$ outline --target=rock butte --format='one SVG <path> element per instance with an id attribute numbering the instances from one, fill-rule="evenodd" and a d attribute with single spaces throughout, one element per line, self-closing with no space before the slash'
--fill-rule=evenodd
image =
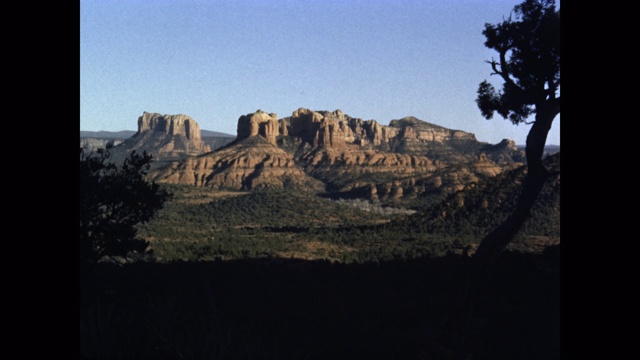
<path id="1" fill-rule="evenodd" d="M 260 110 L 239 117 L 237 125 L 237 138 L 235 142 L 221 149 L 179 162 L 151 174 L 153 179 L 159 182 L 188 184 L 218 189 L 249 190 L 259 188 L 299 188 L 308 190 L 344 193 L 380 200 L 411 198 L 434 192 L 450 193 L 460 190 L 484 177 L 492 176 L 522 164 L 523 155 L 513 141 L 506 139 L 495 145 L 478 142 L 473 134 L 458 130 L 452 130 L 410 117 L 391 121 L 389 126 L 381 125 L 374 120 L 364 120 L 346 115 L 341 111 L 314 111 L 300 107 L 289 117 L 278 119 L 278 115 Z M 194 126 L 177 126 L 191 119 L 183 115 L 159 117 L 146 113 L 139 120 L 139 129 L 153 128 L 165 132 L 177 131 L 191 139 L 197 136 L 189 132 Z"/>
<path id="2" fill-rule="evenodd" d="M 187 115 L 165 115 L 145 112 L 138 119 L 138 131 L 131 137 L 111 149 L 111 159 L 115 162 L 121 162 L 132 151 L 140 152 L 145 151 L 153 155 L 154 161 L 151 168 L 159 167 L 159 162 L 185 159 L 211 151 L 210 147 L 202 141 L 198 123 Z"/>
<path id="3" fill-rule="evenodd" d="M 276 113 L 268 114 L 261 110 L 239 117 L 237 135 L 239 139 L 255 136 L 263 136 L 269 143 L 276 144 L 277 136 L 291 136 L 300 138 L 314 147 L 343 148 L 348 144 L 365 145 L 369 144 L 376 145 L 387 144 L 395 140 L 405 140 L 409 139 L 440 143 L 452 140 L 476 140 L 474 134 L 458 130 L 452 130 L 424 122 L 411 117 L 391 121 L 389 126 L 381 125 L 374 120 L 365 120 L 350 117 L 338 109 L 332 112 L 324 111 L 314 111 L 304 108 L 293 111 L 293 116 L 279 120 Z"/>
<path id="4" fill-rule="evenodd" d="M 180 148 L 176 146 L 175 141 L 169 140 L 160 150 L 160 152 L 183 151 L 186 153 L 202 153 L 211 151 L 209 147 L 202 142 L 200 130 L 198 123 L 189 116 L 180 114 L 176 115 L 163 115 L 156 113 L 151 113 L 145 112 L 138 119 L 138 134 L 143 134 L 147 132 L 166 134 L 168 138 L 175 137 L 179 135 L 183 136 L 187 140 L 185 146 Z"/>

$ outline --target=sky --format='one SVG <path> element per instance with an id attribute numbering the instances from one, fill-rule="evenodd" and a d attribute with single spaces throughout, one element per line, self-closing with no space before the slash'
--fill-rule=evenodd
<path id="1" fill-rule="evenodd" d="M 80 0 L 80 129 L 87 131 L 137 130 L 137 119 L 145 112 L 189 115 L 204 129 L 236 135 L 238 117 L 260 109 L 284 118 L 299 108 L 332 111 L 338 109 L 351 116 L 388 125 L 391 120 L 411 116 L 444 127 L 474 133 L 480 142 L 497 143 L 506 138 L 524 145 L 530 125 L 515 125 L 496 114 L 492 120 L 483 119 L 475 101 L 479 84 L 486 79 L 500 89 L 501 83 L 485 60 L 496 58 L 498 54 L 484 46 L 484 23 L 501 23 L 522 0 L 324 0 Z M 560 119 L 558 115 L 548 136 L 547 144 L 560 144 Z"/>

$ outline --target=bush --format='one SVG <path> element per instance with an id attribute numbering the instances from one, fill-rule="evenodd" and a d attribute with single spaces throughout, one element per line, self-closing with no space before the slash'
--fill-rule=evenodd
<path id="1" fill-rule="evenodd" d="M 81 147 L 79 170 L 80 188 L 79 201 L 80 219 L 79 234 L 81 263 L 94 264 L 106 257 L 124 259 L 134 255 L 144 253 L 149 245 L 146 241 L 137 238 L 136 224 L 148 221 L 171 195 L 156 184 L 146 181 L 145 177 L 153 157 L 145 152 L 141 155 L 133 151 L 120 167 L 109 161 L 109 149 L 98 149 L 96 153 L 86 153 Z"/>

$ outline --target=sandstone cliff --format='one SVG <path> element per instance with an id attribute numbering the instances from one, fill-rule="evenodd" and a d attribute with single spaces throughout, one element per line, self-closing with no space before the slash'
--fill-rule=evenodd
<path id="1" fill-rule="evenodd" d="M 280 133 L 280 131 L 277 114 L 274 113 L 268 114 L 261 110 L 257 110 L 255 113 L 239 116 L 237 127 L 237 138 L 242 139 L 259 135 L 266 139 L 270 143 L 276 145 L 276 138 Z"/>
<path id="2" fill-rule="evenodd" d="M 157 113 L 149 113 L 145 112 L 138 119 L 138 134 L 142 134 L 146 132 L 158 133 L 168 135 L 167 139 L 169 139 L 166 144 L 161 150 L 165 152 L 176 151 L 183 151 L 187 153 L 201 153 L 211 151 L 209 147 L 202 142 L 199 126 L 197 122 L 188 116 L 180 114 L 176 115 L 161 115 Z M 175 142 L 172 138 L 181 136 L 186 139 L 183 146 L 177 147 Z"/>
<path id="3" fill-rule="evenodd" d="M 288 137 L 297 139 L 298 148 L 296 158 L 308 174 L 323 181 L 332 192 L 347 196 L 365 197 L 376 200 L 386 201 L 408 199 L 434 195 L 441 196 L 461 190 L 485 177 L 492 177 L 507 169 L 522 165 L 521 152 L 515 148 L 515 144 L 506 140 L 497 145 L 478 142 L 473 134 L 458 130 L 452 130 L 411 117 L 391 121 L 389 126 L 380 125 L 376 120 L 364 120 L 346 115 L 341 111 L 317 111 L 301 108 L 293 112 L 292 117 L 281 120 L 288 130 Z"/>
<path id="4" fill-rule="evenodd" d="M 475 135 L 473 134 L 458 130 L 453 130 L 425 122 L 414 117 L 407 117 L 397 120 L 391 120 L 388 127 L 396 128 L 400 130 L 401 137 L 405 139 L 411 139 L 422 140 L 428 142 L 442 143 L 446 141 L 457 140 L 469 140 L 476 141 Z"/>
<path id="5" fill-rule="evenodd" d="M 299 108 L 289 117 L 278 119 L 275 113 L 268 114 L 261 110 L 242 116 L 238 119 L 238 139 L 256 136 L 263 136 L 269 143 L 276 144 L 278 137 L 286 136 L 296 138 L 314 148 L 323 148 L 342 149 L 351 144 L 360 146 L 364 148 L 375 148 L 379 150 L 423 155 L 427 151 L 444 147 L 456 147 L 452 152 L 465 153 L 459 148 L 464 147 L 472 147 L 467 152 L 472 153 L 469 159 L 475 157 L 480 145 L 489 145 L 478 142 L 473 134 L 458 130 L 452 130 L 420 120 L 414 117 L 407 117 L 397 120 L 391 120 L 389 126 L 381 125 L 375 120 L 365 120 L 344 114 L 341 110 L 330 111 L 315 111 L 305 108 Z"/>
<path id="6" fill-rule="evenodd" d="M 111 151 L 113 160 L 123 160 L 131 151 L 146 152 L 152 154 L 154 158 L 154 167 L 158 166 L 160 161 L 168 161 L 184 159 L 211 151 L 210 147 L 202 141 L 198 123 L 187 115 L 164 115 L 145 112 L 138 119 L 138 132 L 117 146 L 113 147 Z"/>
<path id="7" fill-rule="evenodd" d="M 324 185 L 319 181 L 308 176 L 301 168 L 297 166 L 291 154 L 262 139 L 254 137 L 241 139 L 232 145 L 213 152 L 184 160 L 180 162 L 174 162 L 170 167 L 152 173 L 152 179 L 161 183 L 184 184 L 208 187 L 214 189 L 251 190 L 263 188 L 296 188 L 315 191 L 324 191 Z"/>
<path id="8" fill-rule="evenodd" d="M 245 190 L 263 187 L 296 187 L 328 192 L 342 196 L 362 197 L 386 202 L 408 200 L 428 196 L 440 197 L 467 188 L 485 177 L 492 177 L 507 169 L 522 165 L 523 155 L 509 139 L 495 145 L 478 142 L 473 134 L 458 130 L 452 130 L 411 117 L 391 121 L 389 126 L 380 125 L 376 120 L 364 120 L 347 115 L 340 111 L 315 111 L 300 107 L 289 117 L 278 119 L 277 115 L 260 110 L 239 117 L 237 127 L 237 140 L 223 149 L 174 164 L 163 172 L 154 174 L 154 178 L 161 182 L 178 183 L 229 189 Z"/>

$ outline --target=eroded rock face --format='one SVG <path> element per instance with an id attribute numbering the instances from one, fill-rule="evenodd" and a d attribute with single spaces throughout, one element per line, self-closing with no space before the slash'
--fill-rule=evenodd
<path id="1" fill-rule="evenodd" d="M 258 110 L 254 113 L 243 115 L 238 119 L 237 132 L 237 138 L 242 139 L 259 135 L 265 138 L 270 143 L 275 145 L 277 136 L 280 135 L 281 131 L 277 114 L 273 113 L 269 114 L 261 110 Z"/>
<path id="2" fill-rule="evenodd" d="M 286 135 L 298 137 L 315 147 L 343 148 L 346 144 L 369 145 L 377 146 L 385 144 L 397 143 L 403 141 L 414 141 L 422 143 L 443 143 L 456 140 L 463 140 L 476 141 L 475 135 L 464 131 L 448 129 L 422 121 L 413 117 L 408 117 L 398 120 L 392 120 L 389 126 L 380 125 L 376 120 L 364 120 L 346 115 L 340 110 L 330 111 L 314 111 L 304 108 L 299 108 L 288 118 L 281 120 L 281 128 L 286 130 Z M 280 135 L 285 135 L 285 131 L 281 131 Z"/>
<path id="3" fill-rule="evenodd" d="M 392 120 L 389 126 L 380 125 L 376 120 L 364 120 L 346 115 L 340 110 L 330 111 L 315 111 L 305 108 L 299 108 L 293 112 L 291 116 L 283 119 L 277 119 L 277 115 L 273 113 L 269 114 L 261 110 L 240 117 L 238 121 L 238 138 L 245 138 L 259 135 L 265 138 L 269 143 L 276 144 L 278 136 L 289 136 L 298 138 L 315 148 L 326 148 L 341 149 L 350 144 L 365 146 L 369 145 L 376 146 L 393 144 L 409 151 L 415 150 L 419 152 L 424 147 L 434 143 L 443 144 L 452 141 L 476 141 L 475 135 L 464 131 L 448 129 L 422 121 L 413 117 L 408 117 L 398 120 Z"/>
<path id="4" fill-rule="evenodd" d="M 211 151 L 210 147 L 202 141 L 198 123 L 187 115 L 162 115 L 158 113 L 145 112 L 138 119 L 138 130 L 136 134 L 111 149 L 112 159 L 117 162 L 123 160 L 131 151 L 146 152 L 153 155 L 155 161 L 151 166 L 156 166 L 159 161 L 185 159 L 192 156 L 196 156 Z"/>
<path id="5" fill-rule="evenodd" d="M 174 115 L 163 115 L 156 113 L 152 113 L 144 112 L 143 115 L 138 118 L 138 134 L 148 131 L 160 132 L 170 136 L 183 135 L 190 143 L 193 148 L 203 151 L 210 151 L 210 149 L 205 149 L 206 145 L 202 143 L 200 129 L 198 123 L 190 117 L 182 114 Z"/>
<path id="6" fill-rule="evenodd" d="M 190 184 L 218 189 L 248 190 L 264 187 L 283 188 L 294 187 L 348 194 L 380 201 L 399 201 L 437 194 L 450 194 L 470 186 L 485 177 L 490 177 L 522 164 L 518 158 L 519 152 L 512 141 L 507 140 L 495 145 L 478 142 L 473 134 L 458 130 L 452 130 L 409 117 L 391 121 L 389 126 L 380 125 L 376 120 L 364 120 L 348 116 L 341 111 L 315 111 L 300 107 L 289 117 L 278 119 L 275 113 L 267 113 L 261 110 L 240 117 L 237 124 L 238 142 L 218 151 L 176 163 L 162 173 L 155 173 L 154 178 L 160 182 Z M 157 124 L 164 130 L 169 125 Z"/>
<path id="7" fill-rule="evenodd" d="M 184 152 L 193 155 L 206 152 L 211 151 L 208 145 L 204 144 L 201 139 L 200 129 L 198 123 L 190 117 L 182 114 L 174 115 L 162 115 L 158 113 L 151 113 L 145 112 L 138 119 L 138 136 L 147 132 L 165 134 L 167 140 L 165 145 L 158 149 L 158 153 L 175 152 Z M 182 141 L 177 144 L 175 140 L 175 136 L 183 136 L 186 141 Z"/>
<path id="8" fill-rule="evenodd" d="M 208 187 L 213 189 L 250 190 L 262 188 L 297 188 L 309 190 L 324 191 L 324 185 L 319 181 L 308 176 L 301 168 L 297 166 L 291 154 L 264 140 L 257 139 L 244 139 L 232 146 L 224 148 L 214 152 L 174 163 L 169 167 L 153 174 L 152 179 L 160 183 L 184 184 Z"/>
<path id="9" fill-rule="evenodd" d="M 434 142 L 441 143 L 452 140 L 476 140 L 475 135 L 473 134 L 458 130 L 449 129 L 422 121 L 414 117 L 407 117 L 397 120 L 391 120 L 388 127 L 399 129 L 403 139 L 413 139 L 422 140 L 428 142 Z"/>

